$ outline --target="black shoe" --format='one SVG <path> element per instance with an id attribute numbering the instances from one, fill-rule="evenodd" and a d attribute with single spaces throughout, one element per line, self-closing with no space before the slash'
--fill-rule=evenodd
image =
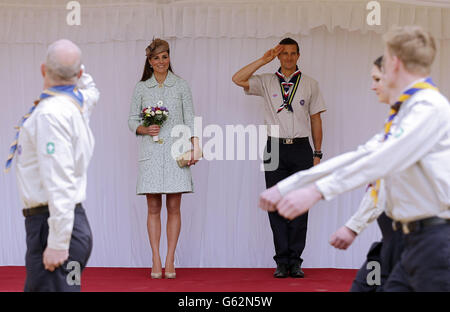
<path id="1" fill-rule="evenodd" d="M 287 278 L 289 276 L 288 271 L 288 265 L 286 264 L 278 264 L 277 267 L 276 272 L 275 270 L 274 277 L 277 278 Z"/>
<path id="2" fill-rule="evenodd" d="M 290 266 L 289 271 L 290 271 L 289 275 L 294 278 L 304 278 L 304 273 L 301 268 L 300 265 L 296 264 L 294 264 Z"/>

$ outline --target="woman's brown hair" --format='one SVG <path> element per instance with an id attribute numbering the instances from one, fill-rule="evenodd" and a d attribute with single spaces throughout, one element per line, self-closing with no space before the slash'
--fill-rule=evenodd
<path id="1" fill-rule="evenodd" d="M 143 74 L 142 75 L 141 81 L 145 81 L 149 79 L 150 79 L 153 74 L 153 69 L 150 64 L 149 62 L 150 58 L 162 52 L 167 52 L 170 56 L 170 51 L 168 42 L 164 40 L 157 38 L 155 38 L 146 49 L 146 56 Z M 168 70 L 172 72 L 173 72 L 170 62 Z"/>

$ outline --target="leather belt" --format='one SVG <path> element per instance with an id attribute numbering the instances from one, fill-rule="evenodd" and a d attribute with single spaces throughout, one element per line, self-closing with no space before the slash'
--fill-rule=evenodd
<path id="1" fill-rule="evenodd" d="M 48 205 L 44 205 L 46 206 L 41 206 L 30 208 L 26 208 L 22 210 L 24 217 L 32 216 L 40 214 L 44 214 L 49 212 Z"/>
<path id="2" fill-rule="evenodd" d="M 33 216 L 35 215 L 49 213 L 49 210 L 48 205 L 43 205 L 45 206 L 41 206 L 30 208 L 26 208 L 22 210 L 24 217 Z M 78 206 L 81 204 L 79 203 L 75 205 Z"/>
<path id="3" fill-rule="evenodd" d="M 268 137 L 269 142 L 271 139 L 279 141 L 280 144 L 288 144 L 288 145 L 296 143 L 305 142 L 309 142 L 309 138 L 307 137 L 289 138 L 282 138 L 272 137 Z"/>
<path id="4" fill-rule="evenodd" d="M 437 217 L 431 217 L 429 218 L 423 219 L 407 223 L 402 223 L 398 221 L 393 221 L 392 224 L 393 230 L 396 231 L 400 229 L 401 228 L 404 234 L 408 234 L 419 230 L 423 228 L 435 225 L 446 224 L 450 224 L 450 220 Z"/>

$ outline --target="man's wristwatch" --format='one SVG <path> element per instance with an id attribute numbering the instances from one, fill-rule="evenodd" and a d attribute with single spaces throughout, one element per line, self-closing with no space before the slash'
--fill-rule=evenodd
<path id="1" fill-rule="evenodd" d="M 314 151 L 313 156 L 313 158 L 318 157 L 316 158 L 322 159 L 323 154 L 322 151 Z"/>

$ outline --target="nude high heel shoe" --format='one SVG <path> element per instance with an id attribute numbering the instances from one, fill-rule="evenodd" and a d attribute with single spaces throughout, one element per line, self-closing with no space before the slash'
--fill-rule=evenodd
<path id="1" fill-rule="evenodd" d="M 151 276 L 151 278 L 154 279 L 161 279 L 162 277 L 162 272 L 158 273 L 153 273 L 152 271 Z"/>
<path id="2" fill-rule="evenodd" d="M 162 277 L 162 271 L 158 273 L 154 273 L 153 271 L 153 267 L 152 266 L 151 278 L 154 279 L 161 279 Z"/>
<path id="3" fill-rule="evenodd" d="M 176 272 L 165 272 L 165 278 L 168 279 L 175 279 L 176 277 Z"/>

